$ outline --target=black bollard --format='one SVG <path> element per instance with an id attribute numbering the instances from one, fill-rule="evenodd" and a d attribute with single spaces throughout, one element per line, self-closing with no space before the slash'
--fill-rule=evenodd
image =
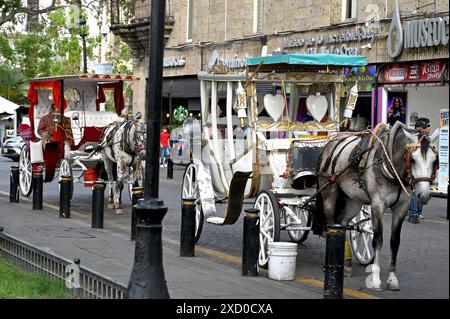
<path id="1" fill-rule="evenodd" d="M 260 230 L 259 225 L 259 209 L 245 209 L 246 215 L 244 216 L 243 231 L 243 242 L 242 265 L 242 276 L 258 276 L 258 268 L 259 242 L 259 234 Z"/>
<path id="2" fill-rule="evenodd" d="M 180 244 L 180 257 L 193 257 L 195 254 L 195 229 L 196 213 L 195 208 L 196 206 L 194 198 L 182 198 L 182 216 L 181 221 Z"/>
<path id="3" fill-rule="evenodd" d="M 33 181 L 33 200 L 32 204 L 33 206 L 33 210 L 42 210 L 43 204 L 43 171 L 41 170 L 33 170 L 33 177 L 32 175 Z"/>
<path id="4" fill-rule="evenodd" d="M 95 181 L 93 187 L 92 203 L 92 207 L 91 228 L 103 228 L 104 214 L 104 200 L 105 182 L 99 181 Z"/>
<path id="5" fill-rule="evenodd" d="M 135 206 L 138 220 L 136 241 L 134 263 L 125 299 L 168 299 L 170 298 L 164 274 L 162 248 L 162 220 L 167 212 L 167 207 L 164 206 L 162 201 L 155 199 L 147 199 L 141 198 Z"/>
<path id="6" fill-rule="evenodd" d="M 70 176 L 62 176 L 60 182 L 59 180 L 60 186 L 60 196 L 59 217 L 61 218 L 70 218 L 70 205 L 71 189 L 71 185 L 72 181 Z"/>
<path id="7" fill-rule="evenodd" d="M 167 179 L 173 179 L 173 163 L 170 157 L 168 157 L 167 166 L 168 164 L 167 169 Z"/>
<path id="8" fill-rule="evenodd" d="M 324 270 L 325 274 L 324 287 L 324 299 L 342 299 L 343 295 L 344 271 L 345 238 L 346 230 L 345 226 L 335 224 L 327 226 L 326 251 L 326 256 Z"/>
<path id="9" fill-rule="evenodd" d="M 19 201 L 19 167 L 17 166 L 13 166 L 11 167 L 10 180 L 10 203 L 18 203 Z"/>
<path id="10" fill-rule="evenodd" d="M 140 198 L 143 198 L 144 194 L 144 192 L 143 187 L 134 187 L 132 190 L 132 204 L 131 225 L 131 236 L 130 240 L 136 240 L 136 236 L 137 218 L 136 210 L 134 207 L 137 203 Z"/>

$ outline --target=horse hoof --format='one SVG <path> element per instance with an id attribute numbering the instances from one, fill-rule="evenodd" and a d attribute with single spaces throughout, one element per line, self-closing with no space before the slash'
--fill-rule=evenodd
<path id="1" fill-rule="evenodd" d="M 353 268 L 349 267 L 344 266 L 344 277 L 351 277 L 352 275 L 352 269 Z"/>
<path id="2" fill-rule="evenodd" d="M 379 288 L 370 288 L 371 291 L 376 292 L 382 292 L 383 290 L 381 287 Z"/>
<path id="3" fill-rule="evenodd" d="M 110 209 L 114 209 L 114 204 L 108 204 L 107 208 L 108 207 Z"/>
<path id="4" fill-rule="evenodd" d="M 389 283 L 388 281 L 386 288 L 387 290 L 396 291 L 400 291 L 400 288 L 398 284 Z"/>
<path id="5" fill-rule="evenodd" d="M 116 209 L 115 213 L 117 214 L 115 215 L 120 215 L 124 213 L 123 209 Z"/>

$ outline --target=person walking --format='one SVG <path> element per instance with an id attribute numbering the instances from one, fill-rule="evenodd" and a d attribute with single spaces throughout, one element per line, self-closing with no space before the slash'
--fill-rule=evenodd
<path id="1" fill-rule="evenodd" d="M 160 155 L 160 166 L 163 167 L 167 167 L 167 164 L 168 158 L 170 154 L 170 150 L 169 143 L 170 135 L 167 128 L 165 127 L 164 126 L 160 135 L 160 150 L 161 148 Z"/>
<path id="2" fill-rule="evenodd" d="M 423 214 L 422 216 L 423 204 L 417 199 L 414 188 L 413 191 L 410 204 L 408 222 L 416 224 L 420 223 L 419 218 L 424 219 Z M 418 118 L 415 123 L 415 128 L 416 132 L 428 135 L 431 129 L 430 124 L 430 120 L 427 118 Z"/>

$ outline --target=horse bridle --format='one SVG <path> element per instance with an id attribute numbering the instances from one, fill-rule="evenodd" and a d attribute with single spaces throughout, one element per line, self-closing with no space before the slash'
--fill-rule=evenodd
<path id="1" fill-rule="evenodd" d="M 416 144 L 407 144 L 406 147 L 407 150 L 405 154 L 404 160 L 405 164 L 405 168 L 408 180 L 411 185 L 415 185 L 416 183 L 425 181 L 428 182 L 433 183 L 436 176 L 439 165 L 438 153 L 434 144 L 430 144 L 429 148 L 433 151 L 436 156 L 436 158 L 433 164 L 433 169 L 431 177 L 423 177 L 415 178 L 412 174 L 412 155 L 415 151 L 421 147 L 422 138 L 423 140 L 427 136 L 422 136 Z"/>

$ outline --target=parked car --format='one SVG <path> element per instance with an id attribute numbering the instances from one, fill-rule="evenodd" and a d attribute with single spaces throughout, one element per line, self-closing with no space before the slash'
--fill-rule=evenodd
<path id="1" fill-rule="evenodd" d="M 25 144 L 21 136 L 17 136 L 15 137 L 6 139 L 1 148 L 1 156 L 9 158 L 18 161 L 19 159 L 22 148 Z"/>

